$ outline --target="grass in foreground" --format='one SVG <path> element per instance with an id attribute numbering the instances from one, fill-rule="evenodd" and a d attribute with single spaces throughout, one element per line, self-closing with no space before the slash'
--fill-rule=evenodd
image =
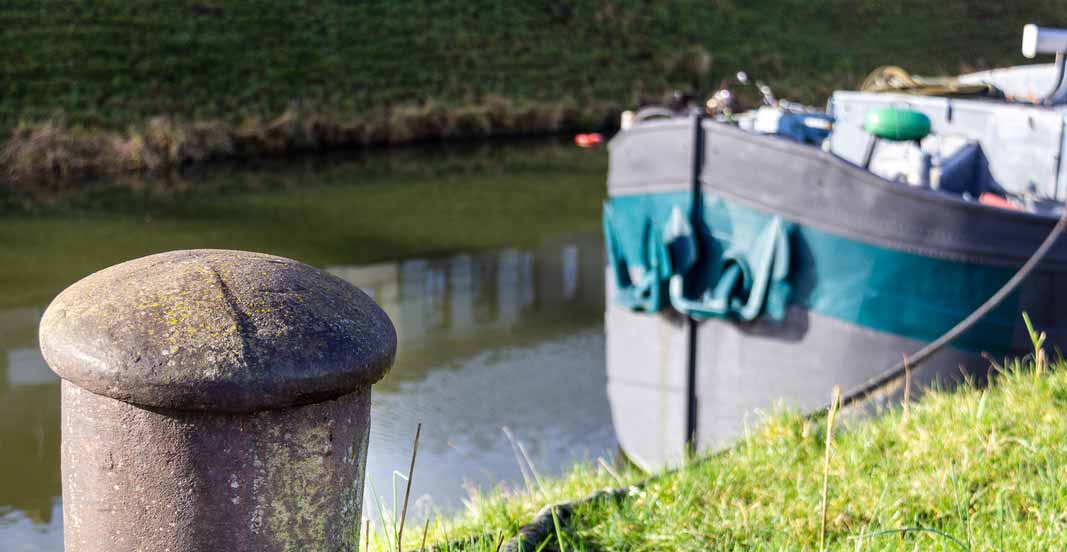
<path id="1" fill-rule="evenodd" d="M 830 460 L 825 471 L 826 420 L 810 420 L 795 413 L 773 414 L 764 426 L 722 454 L 665 477 L 616 501 L 604 501 L 577 508 L 572 518 L 542 550 L 818 550 L 824 473 L 829 477 L 825 550 L 1067 550 L 1067 374 L 1067 364 L 1060 360 L 1051 371 L 1029 358 L 996 368 L 995 382 L 986 389 L 966 387 L 954 392 L 931 392 L 906 412 L 899 409 L 880 418 L 833 430 Z M 496 550 L 500 534 L 510 538 L 542 505 L 561 500 L 574 500 L 598 488 L 629 485 L 639 477 L 633 473 L 616 475 L 603 468 L 582 465 L 563 479 L 540 484 L 530 493 L 498 493 L 477 497 L 464 517 L 430 525 L 430 542 L 455 541 L 465 535 L 488 535 L 473 544 L 443 548 L 454 550 Z M 418 550 L 419 538 L 412 537 L 405 549 Z M 379 536 L 377 550 L 390 549 Z"/>

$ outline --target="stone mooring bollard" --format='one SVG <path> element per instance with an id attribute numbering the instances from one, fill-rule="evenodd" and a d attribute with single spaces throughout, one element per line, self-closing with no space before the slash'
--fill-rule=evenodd
<path id="1" fill-rule="evenodd" d="M 290 259 L 239 251 L 195 250 L 165 253 L 129 261 L 92 274 L 63 291 L 46 310 L 40 326 L 40 347 L 51 368 L 62 378 L 62 477 L 66 552 L 349 551 L 357 550 L 369 429 L 371 386 L 390 369 L 396 353 L 396 331 L 387 316 L 368 296 L 339 278 Z"/>

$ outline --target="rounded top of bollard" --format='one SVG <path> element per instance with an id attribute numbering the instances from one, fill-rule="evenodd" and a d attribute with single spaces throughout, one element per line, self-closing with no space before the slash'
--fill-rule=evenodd
<path id="1" fill-rule="evenodd" d="M 378 381 L 392 367 L 398 339 L 390 319 L 371 298 L 344 280 L 294 260 L 250 252 L 222 250 L 188 250 L 158 254 L 121 263 L 88 276 L 61 292 L 45 311 L 40 326 L 40 348 L 50 367 L 62 378 L 88 391 L 142 406 L 206 411 L 245 412 L 288 407 L 332 399 Z"/>

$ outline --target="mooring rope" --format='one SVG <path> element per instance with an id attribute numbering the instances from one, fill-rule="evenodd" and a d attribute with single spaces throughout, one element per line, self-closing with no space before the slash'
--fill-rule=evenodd
<path id="1" fill-rule="evenodd" d="M 877 68 L 868 75 L 860 86 L 860 91 L 877 93 L 896 92 L 927 96 L 979 95 L 996 96 L 1001 94 L 993 85 L 982 83 L 961 83 L 958 77 L 926 77 L 913 75 L 902 68 L 897 66 L 883 66 Z"/>
<path id="2" fill-rule="evenodd" d="M 1010 295 L 1046 256 L 1067 226 L 1067 200 L 1065 200 L 1060 216 L 1052 229 L 1032 255 L 1002 287 L 966 317 L 939 337 L 864 385 L 851 391 L 842 398 L 842 406 L 846 406 L 879 391 L 883 387 L 899 378 L 909 369 L 916 368 L 972 327 Z"/>

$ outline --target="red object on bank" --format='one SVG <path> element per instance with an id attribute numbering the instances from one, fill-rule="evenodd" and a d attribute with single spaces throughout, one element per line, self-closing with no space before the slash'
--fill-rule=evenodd
<path id="1" fill-rule="evenodd" d="M 1019 208 L 1002 196 L 988 192 L 983 192 L 979 197 L 979 203 L 1008 210 L 1019 210 Z"/>
<path id="2" fill-rule="evenodd" d="M 603 141 L 603 136 L 599 133 L 583 133 L 575 135 L 574 141 L 577 146 L 584 148 L 589 148 L 601 144 Z"/>

